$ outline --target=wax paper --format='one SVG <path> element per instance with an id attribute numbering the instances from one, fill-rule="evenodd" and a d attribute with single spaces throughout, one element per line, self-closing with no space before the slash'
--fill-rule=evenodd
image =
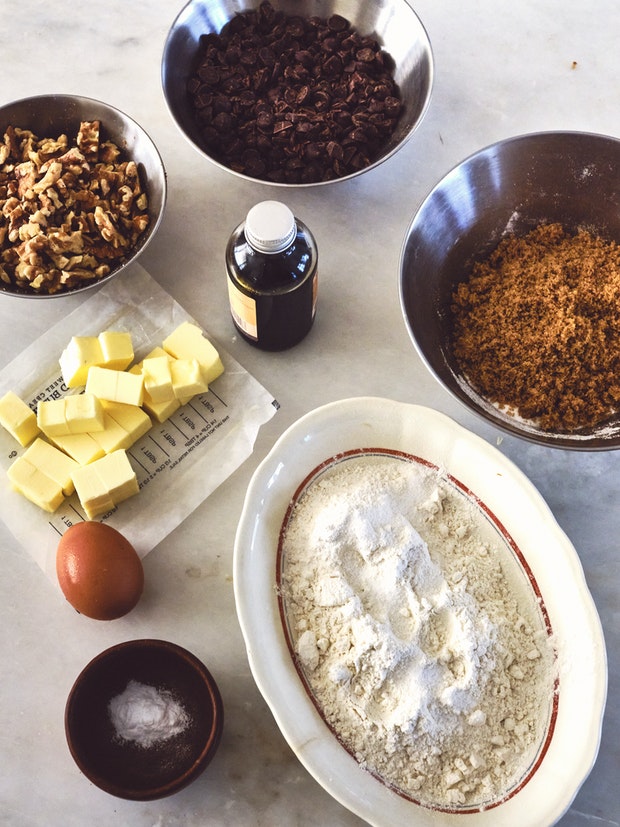
<path id="1" fill-rule="evenodd" d="M 259 429 L 275 414 L 278 406 L 272 395 L 214 341 L 224 365 L 224 373 L 210 385 L 208 392 L 195 397 L 163 424 L 155 422 L 149 433 L 136 442 L 127 452 L 141 489 L 138 494 L 123 502 L 113 511 L 99 518 L 123 532 L 142 559 L 192 512 L 251 455 Z M 35 411 L 39 400 L 56 398 L 71 392 L 64 386 L 58 359 L 72 336 L 92 336 L 109 329 L 131 332 L 136 362 L 141 360 L 184 320 L 199 324 L 138 264 L 101 288 L 38 339 L 0 372 L 0 397 L 11 389 Z M 87 518 L 75 493 L 51 515 L 13 490 L 6 474 L 9 465 L 25 450 L 4 428 L 0 427 L 1 487 L 0 516 L 17 540 L 55 583 L 55 557 L 58 541 L 69 525 Z"/>

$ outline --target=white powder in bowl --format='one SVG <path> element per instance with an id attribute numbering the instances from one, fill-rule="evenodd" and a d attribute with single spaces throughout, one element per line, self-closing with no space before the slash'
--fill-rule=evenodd
<path id="1" fill-rule="evenodd" d="M 135 742 L 140 746 L 148 748 L 183 732 L 189 724 L 189 715 L 169 691 L 131 680 L 123 692 L 111 699 L 109 703 L 109 714 L 117 735 L 121 739 Z"/>
<path id="2" fill-rule="evenodd" d="M 394 457 L 353 457 L 333 467 L 310 484 L 293 509 L 282 540 L 281 597 L 302 672 L 328 724 L 361 765 L 404 794 L 429 807 L 452 809 L 490 806 L 522 780 L 540 750 L 550 720 L 556 673 L 552 640 L 531 585 L 496 527 L 475 503 L 438 470 Z"/>

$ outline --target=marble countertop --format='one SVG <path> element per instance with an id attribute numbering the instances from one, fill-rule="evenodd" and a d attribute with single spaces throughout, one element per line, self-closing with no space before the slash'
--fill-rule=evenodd
<path id="1" fill-rule="evenodd" d="M 421 126 L 403 150 L 373 172 L 341 185 L 284 191 L 236 179 L 208 162 L 180 135 L 166 108 L 160 84 L 160 60 L 166 34 L 182 3 L 169 0 L 109 0 L 105 3 L 42 4 L 36 0 L 20 0 L 0 30 L 0 53 L 3 57 L 1 102 L 45 92 L 76 93 L 111 102 L 143 125 L 157 144 L 168 172 L 169 194 L 165 219 L 140 263 L 280 402 L 281 409 L 260 431 L 252 456 L 144 560 L 147 587 L 140 605 L 125 618 L 104 624 L 76 615 L 5 527 L 0 524 L 0 762 L 0 824 L 15 827 L 107 827 L 114 822 L 132 827 L 269 827 L 280 824 L 303 827 L 361 827 L 362 822 L 329 796 L 295 759 L 252 679 L 235 611 L 232 578 L 233 539 L 247 486 L 254 469 L 286 427 L 311 408 L 336 399 L 359 395 L 381 396 L 435 407 L 497 446 L 532 479 L 577 550 L 604 627 L 609 658 L 609 693 L 598 760 L 560 824 L 564 827 L 620 826 L 619 770 L 620 716 L 620 555 L 620 454 L 570 452 L 539 447 L 499 433 L 469 413 L 436 383 L 414 352 L 401 317 L 397 284 L 400 248 L 415 209 L 437 180 L 465 156 L 499 139 L 531 131 L 569 129 L 620 135 L 620 66 L 616 52 L 620 13 L 617 0 L 601 0 L 592 6 L 575 0 L 478 0 L 465 4 L 417 0 L 413 4 L 433 44 L 436 74 L 432 103 Z M 216 676 L 226 707 L 226 726 L 220 750 L 206 773 L 186 790 L 160 802 L 136 803 L 109 797 L 83 777 L 68 752 L 63 727 L 64 704 L 75 677 L 92 657 L 118 641 L 148 636 L 167 638 L 195 652 Z M 317 321 L 306 341 L 288 353 L 266 354 L 236 338 L 228 312 L 223 256 L 227 237 L 251 205 L 267 196 L 284 199 L 316 235 L 321 255 L 321 285 Z M 0 301 L 0 367 L 8 363 L 81 299 L 74 297 L 61 302 Z"/>

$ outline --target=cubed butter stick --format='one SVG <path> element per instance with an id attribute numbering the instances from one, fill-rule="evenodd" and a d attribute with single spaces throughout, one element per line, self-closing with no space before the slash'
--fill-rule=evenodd
<path id="1" fill-rule="evenodd" d="M 124 370 L 130 365 L 134 358 L 134 354 L 131 334 L 125 332 L 115 331 L 106 331 L 99 334 L 98 339 L 102 351 L 103 361 L 100 366 L 116 370 Z"/>
<path id="2" fill-rule="evenodd" d="M 89 434 L 101 447 L 107 454 L 120 449 L 128 449 L 141 437 L 151 429 L 152 425 L 151 419 L 143 409 L 136 406 L 102 400 L 101 404 L 104 410 L 104 417 L 105 427 L 103 431 Z"/>
<path id="3" fill-rule="evenodd" d="M 190 359 L 182 358 L 172 360 L 170 366 L 172 382 L 175 397 L 179 399 L 181 404 L 185 404 L 192 398 L 198 394 L 206 392 L 209 388 L 203 378 L 199 363 L 196 359 Z"/>
<path id="4" fill-rule="evenodd" d="M 65 415 L 68 429 L 70 434 L 77 434 L 103 430 L 104 426 L 104 412 L 100 401 L 96 396 L 88 393 L 82 393 L 65 397 Z"/>
<path id="5" fill-rule="evenodd" d="M 70 388 L 80 387 L 86 384 L 89 369 L 94 366 L 99 366 L 117 370 L 124 370 L 130 365 L 133 359 L 133 346 L 130 334 L 122 331 L 105 331 L 96 336 L 74 336 L 62 353 L 59 361 L 64 382 Z"/>
<path id="6" fill-rule="evenodd" d="M 36 415 L 24 401 L 14 391 L 8 391 L 0 400 L 0 423 L 19 443 L 23 447 L 29 444 L 40 433 Z"/>
<path id="7" fill-rule="evenodd" d="M 89 369 L 86 385 L 86 393 L 91 393 L 99 399 L 139 406 L 142 405 L 144 393 L 144 380 L 141 374 L 94 366 Z"/>
<path id="8" fill-rule="evenodd" d="M 143 396 L 143 407 L 153 419 L 160 423 L 165 422 L 181 405 L 180 401 L 175 397 L 163 402 L 155 402 L 151 397 L 148 391 L 145 388 Z M 142 375 L 142 365 L 146 359 L 164 357 L 173 359 L 162 347 L 156 347 L 147 355 L 143 361 L 131 367 L 128 372 L 132 374 Z"/>
<path id="9" fill-rule="evenodd" d="M 133 444 L 150 430 L 152 426 L 152 422 L 148 414 L 142 408 L 132 405 L 104 400 L 100 400 L 105 413 L 130 435 L 130 444 Z"/>
<path id="10" fill-rule="evenodd" d="M 177 359 L 195 359 L 199 362 L 203 378 L 207 385 L 211 383 L 223 373 L 224 368 L 217 350 L 204 336 L 200 328 L 191 322 L 183 322 L 162 343 L 164 350 Z"/>
<path id="11" fill-rule="evenodd" d="M 73 476 L 74 485 L 83 509 L 89 519 L 93 519 L 115 508 L 110 492 L 101 477 L 93 470 L 95 463 L 77 469 Z M 105 457 L 96 461 L 101 462 Z"/>
<path id="12" fill-rule="evenodd" d="M 171 363 L 173 360 L 167 354 L 162 356 L 148 357 L 143 360 L 142 365 L 142 372 L 144 379 L 144 389 L 154 403 L 162 403 L 167 402 L 175 397 L 171 372 Z"/>
<path id="13" fill-rule="evenodd" d="M 103 409 L 99 400 L 95 395 L 88 393 L 82 393 L 51 400 L 43 400 L 39 402 L 37 412 L 37 424 L 41 431 L 51 438 L 104 430 Z"/>
<path id="14" fill-rule="evenodd" d="M 81 504 L 90 520 L 114 508 L 121 502 L 138 493 L 139 487 L 136 475 L 124 450 L 117 450 L 88 465 L 75 470 L 72 477 Z"/>
<path id="15" fill-rule="evenodd" d="M 100 365 L 104 359 L 99 340 L 96 336 L 73 336 L 66 347 L 60 355 L 60 368 L 65 385 L 69 388 L 78 388 L 86 384 L 86 379 L 90 365 Z"/>
<path id="16" fill-rule="evenodd" d="M 125 451 L 117 450 L 95 463 L 95 470 L 106 486 L 115 505 L 138 493 L 139 487 L 136 475 Z"/>
<path id="17" fill-rule="evenodd" d="M 159 423 L 163 423 L 182 406 L 180 400 L 175 397 L 163 402 L 157 402 L 153 401 L 147 391 L 144 392 L 143 406 L 150 416 Z"/>
<path id="18" fill-rule="evenodd" d="M 10 482 L 17 491 L 37 506 L 48 512 L 53 512 L 63 503 L 65 498 L 62 487 L 59 483 L 53 480 L 22 456 L 12 463 L 7 472 Z"/>
<path id="19" fill-rule="evenodd" d="M 73 493 L 74 487 L 71 474 L 79 467 L 77 463 L 64 453 L 38 436 L 26 450 L 22 456 L 17 458 L 8 469 L 8 476 L 14 488 L 33 503 L 48 512 L 53 512 L 61 505 L 65 497 Z"/>
<path id="20" fill-rule="evenodd" d="M 79 466 L 78 462 L 64 452 L 38 436 L 24 453 L 23 457 L 40 471 L 59 485 L 67 497 L 74 492 L 74 486 L 71 475 Z"/>
<path id="21" fill-rule="evenodd" d="M 93 432 L 89 435 L 101 448 L 107 454 L 120 449 L 126 449 L 132 446 L 132 441 L 128 432 L 117 423 L 104 409 L 104 430 L 97 432 Z"/>
<path id="22" fill-rule="evenodd" d="M 73 434 L 62 436 L 49 437 L 52 442 L 80 465 L 86 465 L 104 456 L 104 451 L 100 444 L 88 433 L 82 434 Z"/>
<path id="23" fill-rule="evenodd" d="M 104 359 L 99 338 L 91 336 L 76 336 L 71 338 L 66 348 L 61 354 L 59 362 L 64 382 L 70 388 L 85 386 L 89 368 L 94 365 L 101 365 Z"/>

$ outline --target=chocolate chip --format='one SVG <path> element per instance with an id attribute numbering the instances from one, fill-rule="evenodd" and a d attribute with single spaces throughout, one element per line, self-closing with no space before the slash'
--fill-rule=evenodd
<path id="1" fill-rule="evenodd" d="M 349 27 L 349 23 L 347 19 L 339 15 L 335 14 L 328 19 L 327 24 L 329 29 L 333 31 L 337 31 L 341 32 L 347 30 Z"/>

